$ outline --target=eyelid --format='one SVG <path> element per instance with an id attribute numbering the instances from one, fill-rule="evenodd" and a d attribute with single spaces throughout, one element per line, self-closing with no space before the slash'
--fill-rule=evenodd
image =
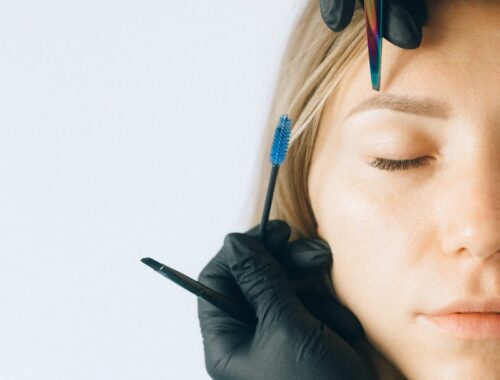
<path id="1" fill-rule="evenodd" d="M 395 160 L 384 158 L 379 157 L 375 157 L 369 164 L 371 166 L 379 170 L 390 171 L 396 171 L 407 170 L 424 166 L 432 157 L 426 156 L 410 159 L 405 159 Z"/>

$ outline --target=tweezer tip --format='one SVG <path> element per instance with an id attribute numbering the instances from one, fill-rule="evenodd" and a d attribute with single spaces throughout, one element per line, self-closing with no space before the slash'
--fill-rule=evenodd
<path id="1" fill-rule="evenodd" d="M 372 73 L 371 79 L 372 89 L 378 91 L 380 91 L 380 82 L 381 84 L 380 78 L 380 74 L 374 75 Z"/>

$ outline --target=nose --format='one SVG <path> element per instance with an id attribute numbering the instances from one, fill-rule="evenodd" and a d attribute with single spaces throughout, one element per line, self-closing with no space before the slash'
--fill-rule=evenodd
<path id="1" fill-rule="evenodd" d="M 500 157 L 497 149 L 483 149 L 482 153 L 476 155 L 474 159 L 468 154 L 460 160 L 460 170 L 457 169 L 453 186 L 448 187 L 449 191 L 444 197 L 443 219 L 445 217 L 444 242 L 443 250 L 448 255 L 469 255 L 485 260 L 493 256 L 500 262 Z"/>

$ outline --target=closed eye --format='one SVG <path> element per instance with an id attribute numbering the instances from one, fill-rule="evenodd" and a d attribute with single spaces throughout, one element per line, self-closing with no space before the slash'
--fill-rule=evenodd
<path id="1" fill-rule="evenodd" d="M 406 170 L 412 168 L 417 168 L 425 165 L 427 161 L 432 158 L 427 156 L 425 157 L 421 157 L 409 160 L 393 160 L 382 158 L 377 157 L 371 162 L 368 164 L 380 170 L 392 171 L 401 170 Z"/>

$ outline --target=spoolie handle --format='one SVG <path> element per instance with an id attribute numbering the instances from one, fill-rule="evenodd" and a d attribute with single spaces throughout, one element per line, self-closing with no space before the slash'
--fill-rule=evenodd
<path id="1" fill-rule="evenodd" d="M 261 220 L 259 231 L 259 239 L 264 242 L 265 237 L 265 233 L 269 217 L 276 180 L 279 169 L 279 166 L 273 166 L 272 169 L 269 181 L 264 208 Z"/>
<path id="2" fill-rule="evenodd" d="M 272 169 L 268 186 L 263 213 L 259 229 L 259 238 L 263 243 L 265 240 L 265 233 L 271 208 L 275 185 L 280 165 L 284 162 L 288 150 L 289 140 L 291 133 L 291 127 L 292 121 L 289 119 L 287 114 L 281 116 L 275 131 L 269 159 L 272 165 Z"/>

